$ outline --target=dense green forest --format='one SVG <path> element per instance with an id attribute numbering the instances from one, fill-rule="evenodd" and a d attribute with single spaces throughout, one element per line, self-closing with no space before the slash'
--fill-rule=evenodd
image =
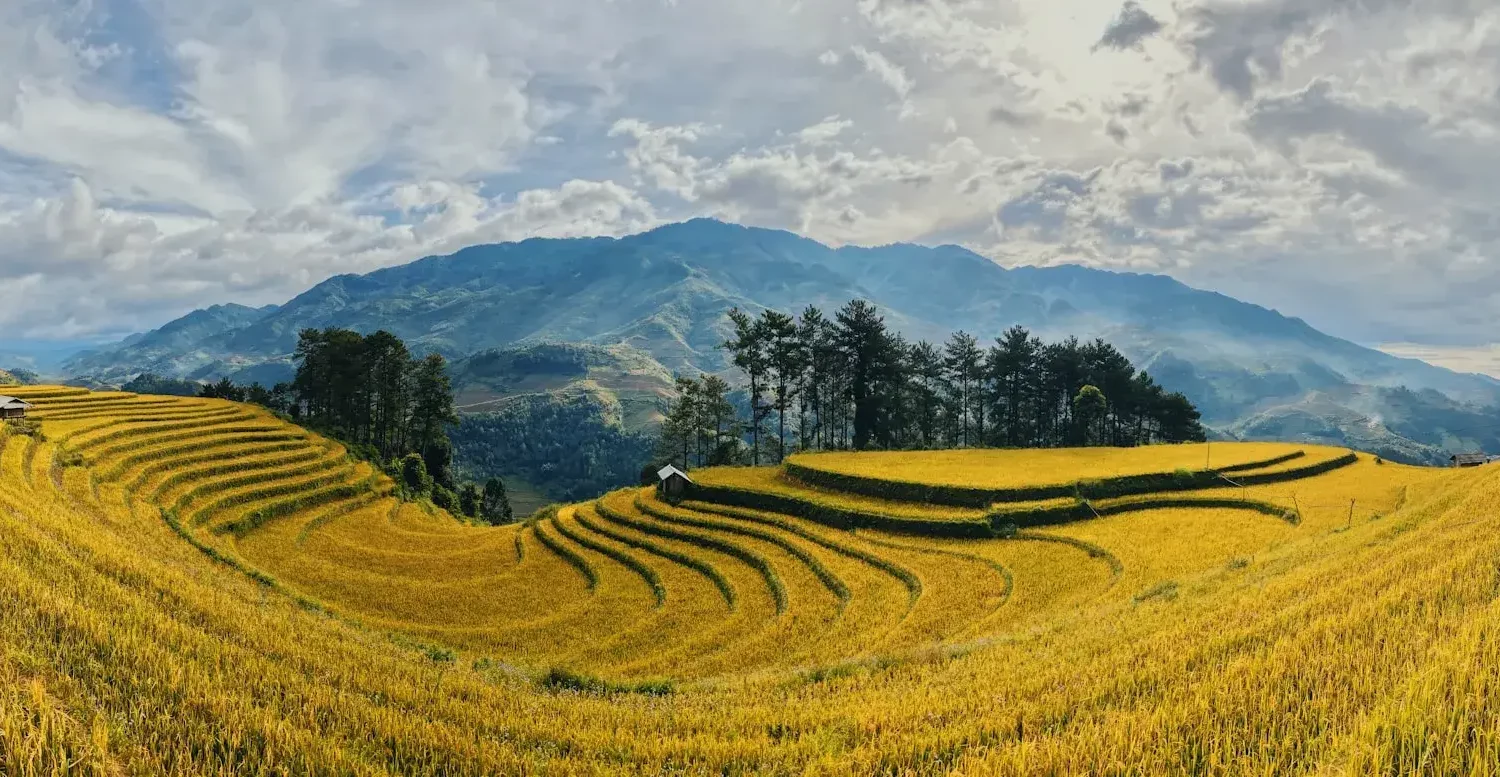
<path id="1" fill-rule="evenodd" d="M 644 464 L 650 460 L 657 437 L 642 433 L 632 433 L 607 422 L 595 399 L 587 395 L 530 395 L 518 397 L 500 411 L 464 416 L 450 432 L 462 476 L 480 478 L 505 474 L 519 476 L 559 501 L 586 499 L 636 481 Z"/>
<path id="2" fill-rule="evenodd" d="M 732 310 L 733 337 L 723 345 L 744 377 L 742 410 L 732 400 L 733 388 L 716 375 L 678 379 L 679 396 L 664 421 L 659 457 L 686 465 L 774 462 L 797 450 L 981 447 L 1125 446 L 1204 440 L 1199 412 L 1183 394 L 1167 391 L 1104 340 L 1045 343 L 1021 326 L 1012 327 L 987 348 L 966 332 L 955 332 L 942 347 L 925 341 L 911 343 L 888 327 L 873 305 L 854 299 L 830 318 L 811 305 L 797 317 L 766 309 L 759 317 Z"/>
<path id="3" fill-rule="evenodd" d="M 150 372 L 142 373 L 121 386 L 122 391 L 140 394 L 148 394 L 178 396 L 198 396 L 202 389 L 202 384 L 194 381 L 166 377 Z"/>

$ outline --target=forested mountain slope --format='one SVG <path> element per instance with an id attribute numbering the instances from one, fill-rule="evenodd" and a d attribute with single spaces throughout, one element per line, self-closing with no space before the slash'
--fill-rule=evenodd
<path id="1" fill-rule="evenodd" d="M 670 370 L 725 370 L 726 313 L 730 308 L 799 310 L 810 303 L 831 310 L 852 297 L 870 299 L 907 337 L 940 340 L 960 328 L 987 342 L 1011 325 L 1020 324 L 1047 338 L 1103 336 L 1169 389 L 1183 391 L 1203 411 L 1205 422 L 1223 434 L 1260 438 L 1289 436 L 1320 442 L 1362 444 L 1406 459 L 1435 461 L 1448 449 L 1500 447 L 1500 424 L 1487 409 L 1500 403 L 1500 382 L 1385 354 L 1317 331 L 1303 321 L 1159 276 L 1116 273 L 1073 266 L 1006 269 L 959 246 L 830 247 L 790 233 L 696 219 L 625 238 L 545 239 L 473 247 L 360 276 L 335 276 L 279 307 L 256 310 L 229 305 L 196 312 L 161 329 L 75 358 L 66 367 L 72 375 L 119 380 L 144 370 L 206 378 L 226 375 L 269 382 L 289 374 L 289 356 L 301 328 L 342 326 L 364 331 L 386 328 L 416 346 L 457 358 L 486 349 L 550 342 L 632 346 Z M 505 380 L 523 382 L 528 376 L 518 371 Z"/>

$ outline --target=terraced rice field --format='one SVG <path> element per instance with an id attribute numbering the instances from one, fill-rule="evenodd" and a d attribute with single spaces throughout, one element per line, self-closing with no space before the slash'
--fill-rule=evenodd
<path id="1" fill-rule="evenodd" d="M 905 452 L 832 452 L 796 455 L 791 461 L 802 466 L 838 474 L 873 477 L 889 481 L 985 488 L 1023 488 L 1184 469 L 1224 468 L 1271 459 L 1300 450 L 1303 446 L 1281 443 L 1238 443 L 1229 445 L 1206 443 L 1162 446 L 1150 456 L 1142 456 L 1134 449 L 1104 448 L 1022 450 L 965 450 Z"/>
<path id="2" fill-rule="evenodd" d="M 13 430 L 0 435 L 0 774 L 1373 774 L 1496 774 L 1500 759 L 1500 605 L 1500 469 L 1427 470 L 1313 446 L 1214 444 L 1211 468 L 1200 445 L 1139 450 L 818 455 L 792 462 L 856 480 L 824 480 L 796 468 L 695 471 L 699 489 L 670 504 L 648 489 L 625 489 L 518 526 L 473 527 L 429 506 L 396 500 L 389 480 L 329 442 L 247 405 L 30 386 L 5 390 L 34 402 L 45 439 Z"/>

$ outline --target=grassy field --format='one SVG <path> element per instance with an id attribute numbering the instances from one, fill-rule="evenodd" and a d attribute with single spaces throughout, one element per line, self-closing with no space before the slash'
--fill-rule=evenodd
<path id="1" fill-rule="evenodd" d="M 699 480 L 922 520 L 849 530 L 785 512 L 694 499 L 667 505 L 647 489 L 625 489 L 526 525 L 472 527 L 426 505 L 395 500 L 390 482 L 345 457 L 340 447 L 243 404 L 28 387 L 5 390 L 36 402 L 40 429 L 0 426 L 0 775 L 477 774 L 1123 774 L 1500 774 L 1500 571 L 1500 469 L 1434 470 L 1380 463 L 1370 457 L 1271 483 L 1128 496 L 1174 504 L 973 538 L 942 537 L 924 529 L 988 515 L 810 488 L 772 469 L 693 472 Z M 949 452 L 956 472 L 980 472 L 1004 458 L 1037 478 L 981 481 L 1030 485 L 1178 469 L 1193 449 L 1150 448 L 1137 451 L 1039 452 L 1052 466 L 1025 463 L 1022 452 Z M 879 466 L 841 457 L 860 474 L 907 478 L 933 464 L 929 454 L 885 454 Z M 1215 443 L 1215 466 L 1267 460 L 1289 449 Z M 1301 458 L 1229 474 L 1273 472 L 1341 458 L 1344 452 L 1302 447 Z M 1236 500 L 1285 506 L 1287 515 L 1238 508 Z M 934 485 L 972 485 L 947 473 Z"/>

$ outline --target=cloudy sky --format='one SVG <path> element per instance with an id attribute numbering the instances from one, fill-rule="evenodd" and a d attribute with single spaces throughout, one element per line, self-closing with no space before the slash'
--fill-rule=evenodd
<path id="1" fill-rule="evenodd" d="M 960 242 L 1007 265 L 1070 263 L 1161 273 L 1276 308 L 1358 342 L 1488 346 L 1500 316 L 1500 7 L 1488 0 L 512 0 L 9 0 L 0 3 L 0 325 L 27 338 L 80 338 L 150 327 L 203 304 L 280 302 L 331 274 L 373 269 L 467 244 L 539 236 L 625 234 L 698 214 L 791 229 L 830 243 Z"/>

